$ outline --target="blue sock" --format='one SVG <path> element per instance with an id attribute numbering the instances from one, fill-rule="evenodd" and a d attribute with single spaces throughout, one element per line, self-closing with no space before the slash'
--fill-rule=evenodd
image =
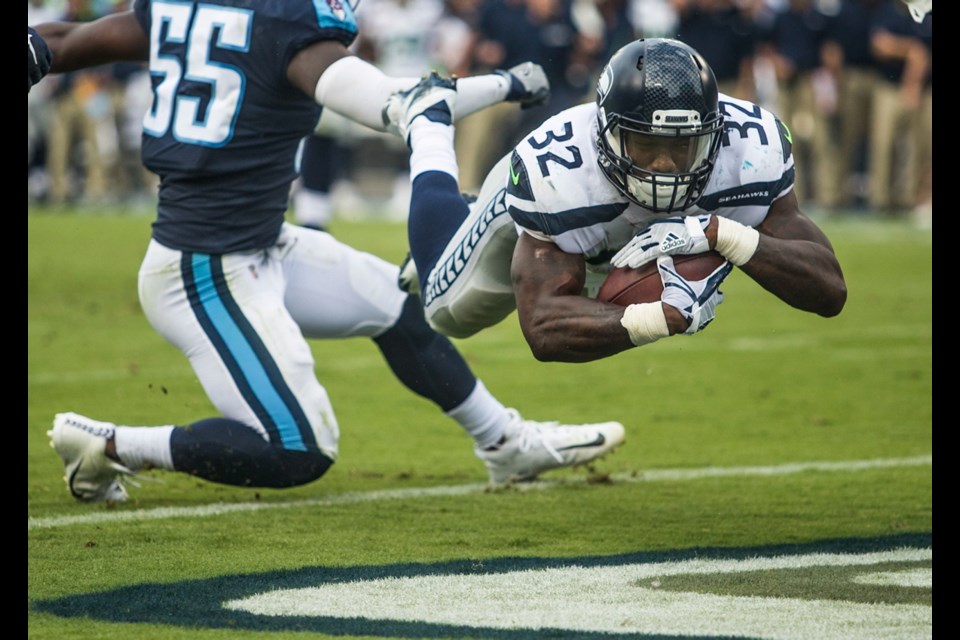
<path id="1" fill-rule="evenodd" d="M 448 173 L 437 171 L 428 171 L 420 174 L 413 180 L 408 228 L 408 238 L 412 257 L 416 265 L 421 284 L 421 290 L 425 290 L 426 278 L 439 259 L 447 244 L 469 213 L 469 208 L 460 193 L 456 179 Z"/>

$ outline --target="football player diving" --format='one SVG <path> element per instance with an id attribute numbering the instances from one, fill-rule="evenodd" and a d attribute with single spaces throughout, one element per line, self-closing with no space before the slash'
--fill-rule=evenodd
<path id="1" fill-rule="evenodd" d="M 829 318 L 842 312 L 848 294 L 840 265 L 827 236 L 802 212 L 793 189 L 795 177 L 790 131 L 775 115 L 753 103 L 719 93 L 709 63 L 687 44 L 671 39 L 639 39 L 616 51 L 600 74 L 595 101 L 557 113 L 531 132 L 489 172 L 476 201 L 468 204 L 457 189 L 457 166 L 453 148 L 456 81 L 432 75 L 390 99 L 385 115 L 411 149 L 412 196 L 408 230 L 411 258 L 401 268 L 401 285 L 420 292 L 429 323 L 439 332 L 462 339 L 498 322 L 516 308 L 521 329 L 535 358 L 545 361 L 583 362 L 602 358 L 673 335 L 698 333 L 713 319 L 722 297 L 719 286 L 734 265 L 789 306 Z M 637 267 L 655 259 L 665 288 L 660 301 L 622 307 L 592 298 L 610 267 Z M 720 252 L 728 261 L 702 280 L 687 281 L 674 270 L 672 256 L 710 251 Z"/>

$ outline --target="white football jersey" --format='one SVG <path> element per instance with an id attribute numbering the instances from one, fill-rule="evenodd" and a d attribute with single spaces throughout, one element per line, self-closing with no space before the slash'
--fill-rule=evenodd
<path id="1" fill-rule="evenodd" d="M 590 264 L 604 263 L 629 240 L 637 229 L 644 227 L 658 215 L 630 201 L 615 188 L 605 176 L 598 163 L 597 134 L 597 106 L 592 102 L 570 108 L 550 118 L 517 145 L 511 160 L 506 199 L 508 210 L 519 230 L 540 239 L 554 242 L 565 252 L 584 255 Z M 715 214 L 755 227 L 764 220 L 772 203 L 794 187 L 794 167 L 789 130 L 770 112 L 753 103 L 719 94 L 719 107 L 724 116 L 724 132 L 714 170 L 698 203 L 677 215 Z"/>

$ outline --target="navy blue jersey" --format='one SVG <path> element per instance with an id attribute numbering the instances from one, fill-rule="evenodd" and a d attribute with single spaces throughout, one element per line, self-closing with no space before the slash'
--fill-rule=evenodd
<path id="1" fill-rule="evenodd" d="M 928 15 L 922 23 L 918 25 L 909 14 L 905 6 L 890 2 L 877 11 L 871 24 L 871 33 L 878 31 L 884 31 L 896 36 L 915 38 L 922 41 L 926 38 L 932 42 L 932 15 Z M 876 65 L 878 70 L 887 81 L 893 83 L 901 83 L 906 64 L 904 59 L 876 59 Z"/>
<path id="2" fill-rule="evenodd" d="M 753 25 L 746 20 L 740 10 L 731 6 L 725 9 L 721 8 L 707 11 L 696 7 L 689 10 L 680 20 L 677 30 L 676 38 L 692 46 L 708 61 L 718 82 L 735 81 L 740 77 L 740 70 L 742 62 L 753 55 L 755 46 L 755 30 Z"/>
<path id="3" fill-rule="evenodd" d="M 317 41 L 331 39 L 350 45 L 357 33 L 355 17 L 346 0 L 206 0 L 200 2 L 136 0 L 134 10 L 141 25 L 150 38 L 150 68 L 154 97 L 152 106 L 143 119 L 143 164 L 160 177 L 158 215 L 153 227 L 153 237 L 172 249 L 215 254 L 269 247 L 275 242 L 286 211 L 290 186 L 296 176 L 295 157 L 299 141 L 314 130 L 321 110 L 314 100 L 287 82 L 286 69 L 295 52 Z"/>
<path id="4" fill-rule="evenodd" d="M 870 24 L 873 15 L 881 5 L 867 0 L 846 0 L 840 4 L 838 13 L 828 18 L 828 25 L 826 33 L 827 39 L 834 41 L 842 48 L 844 58 L 843 62 L 845 66 L 869 69 L 874 65 L 874 59 L 870 49 Z"/>
<path id="5" fill-rule="evenodd" d="M 811 71 L 820 65 L 820 49 L 826 33 L 828 21 L 825 15 L 812 7 L 805 9 L 792 10 L 788 8 L 776 15 L 769 35 L 778 52 L 794 64 L 796 74 Z"/>

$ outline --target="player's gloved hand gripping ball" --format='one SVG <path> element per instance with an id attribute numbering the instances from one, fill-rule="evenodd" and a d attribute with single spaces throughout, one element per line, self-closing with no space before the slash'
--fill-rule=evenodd
<path id="1" fill-rule="evenodd" d="M 696 255 L 711 251 L 705 232 L 714 216 L 707 215 L 666 218 L 652 222 L 649 226 L 639 231 L 610 261 L 613 267 L 637 268 L 662 255 Z M 759 246 L 760 234 L 756 229 L 726 217 L 718 216 L 715 250 L 735 266 L 742 266 L 750 260 Z"/>
<path id="2" fill-rule="evenodd" d="M 647 227 L 637 232 L 634 236 L 611 260 L 612 266 L 636 268 L 662 255 L 699 254 L 710 250 L 705 231 L 711 220 L 712 216 L 708 214 L 699 216 L 673 217 L 656 220 Z"/>
<path id="3" fill-rule="evenodd" d="M 717 305 L 723 301 L 723 294 L 718 288 L 734 266 L 729 262 L 725 261 L 707 276 L 698 280 L 689 280 L 680 275 L 675 268 L 674 259 L 670 256 L 660 256 L 657 260 L 657 265 L 663 284 L 663 292 L 660 298 L 663 302 L 678 309 L 690 324 L 684 334 L 693 334 L 703 329 L 714 319 Z"/>
<path id="4" fill-rule="evenodd" d="M 637 268 L 614 267 L 599 288 L 596 300 L 626 307 L 622 321 L 635 345 L 647 344 L 670 335 L 662 305 L 667 304 L 677 309 L 688 322 L 685 334 L 693 334 L 705 328 L 715 317 L 716 307 L 724 298 L 718 288 L 734 266 L 715 250 L 703 253 L 673 256 L 662 256 Z"/>

